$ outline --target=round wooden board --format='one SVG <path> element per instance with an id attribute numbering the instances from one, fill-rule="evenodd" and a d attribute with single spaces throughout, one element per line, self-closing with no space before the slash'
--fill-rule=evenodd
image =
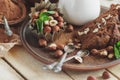
<path id="1" fill-rule="evenodd" d="M 52 55 L 51 56 L 52 52 L 45 50 L 47 49 L 41 48 L 39 47 L 38 42 L 38 37 L 30 31 L 29 26 L 28 28 L 29 20 L 28 18 L 27 18 L 21 29 L 20 34 L 21 40 L 24 46 L 32 56 L 33 56 L 40 61 L 46 64 L 49 64 L 57 60 L 58 59 L 55 59 Z M 107 58 L 100 58 L 93 56 L 87 56 L 89 57 L 84 57 L 84 63 L 80 64 L 74 62 L 74 60 L 72 60 L 68 62 L 67 62 L 63 65 L 63 69 L 80 71 L 96 70 L 107 68 L 118 64 L 120 63 L 120 59 L 116 60 L 110 60 Z M 68 55 L 70 56 L 76 53 L 74 52 L 75 53 Z"/>

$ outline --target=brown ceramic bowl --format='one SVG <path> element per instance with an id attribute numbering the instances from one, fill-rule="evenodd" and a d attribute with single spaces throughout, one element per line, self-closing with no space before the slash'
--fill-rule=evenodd
<path id="1" fill-rule="evenodd" d="M 56 59 L 52 56 L 50 51 L 48 51 L 43 48 L 39 47 L 38 42 L 38 37 L 34 34 L 32 33 L 28 26 L 29 26 L 29 18 L 26 18 L 26 21 L 23 25 L 21 29 L 20 34 L 21 40 L 24 46 L 32 56 L 33 56 L 40 61 L 46 64 L 49 64 L 57 60 L 58 59 Z M 68 61 L 70 62 L 66 62 L 63 66 L 63 69 L 66 70 L 66 69 L 69 70 L 82 71 L 97 70 L 106 68 L 116 65 L 120 63 L 120 59 L 116 60 L 111 60 L 107 58 L 100 58 L 93 56 L 86 56 L 88 57 L 84 57 L 84 63 L 80 64 L 74 62 L 74 60 Z M 70 54 L 69 56 L 71 56 Z"/>
<path id="2" fill-rule="evenodd" d="M 17 2 L 13 0 L 13 2 L 19 6 L 21 10 L 22 14 L 20 18 L 14 20 L 8 21 L 9 25 L 12 25 L 17 24 L 21 22 L 25 19 L 26 15 L 26 8 L 23 2 L 19 1 Z M 2 22 L 2 24 L 3 24 L 3 23 Z"/>

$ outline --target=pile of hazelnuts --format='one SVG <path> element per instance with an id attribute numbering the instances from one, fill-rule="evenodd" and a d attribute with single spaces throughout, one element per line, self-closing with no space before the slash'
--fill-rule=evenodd
<path id="1" fill-rule="evenodd" d="M 55 13 L 50 15 L 49 16 L 50 20 L 45 21 L 43 24 L 44 28 L 43 26 L 43 32 L 44 34 L 48 33 L 59 32 L 62 28 L 63 30 L 64 24 L 64 20 L 62 16 L 63 15 L 58 12 L 60 11 L 55 11 Z M 42 11 L 35 12 L 32 16 L 32 21 L 35 22 L 36 20 L 37 19 L 38 19 L 41 12 L 46 12 L 49 10 L 45 9 L 40 10 Z M 73 32 L 73 26 L 69 24 L 67 26 L 67 31 L 71 32 L 72 30 Z"/>
<path id="2" fill-rule="evenodd" d="M 47 32 L 47 34 L 53 34 L 55 32 L 60 32 L 58 31 L 62 30 L 69 32 L 72 32 L 74 30 L 73 25 L 69 24 L 64 24 L 65 22 L 62 16 L 59 12 L 60 11 L 55 11 L 55 13 L 54 14 L 50 14 L 49 16 L 50 20 L 44 22 L 43 25 L 43 32 L 44 36 Z M 43 37 L 41 38 L 40 38 L 38 42 L 41 47 L 43 47 L 47 48 L 47 49 L 55 52 L 54 56 L 55 54 L 55 57 L 61 57 L 63 54 L 64 45 L 62 44 L 60 44 L 58 45 L 53 42 L 52 44 L 50 41 L 46 40 L 47 39 Z M 40 10 L 42 11 L 36 12 L 34 13 L 32 17 L 33 17 L 33 20 L 31 21 L 35 22 L 36 19 L 38 19 L 41 12 L 46 12 L 49 10 L 45 9 Z"/>
<path id="3" fill-rule="evenodd" d="M 65 45 L 63 44 L 49 43 L 51 44 L 47 45 L 48 44 L 46 40 L 44 39 L 39 39 L 39 45 L 43 47 L 43 46 L 47 48 L 46 49 L 50 50 L 50 51 L 54 52 L 54 57 L 59 58 L 63 55 L 64 51 L 64 49 Z"/>
<path id="4" fill-rule="evenodd" d="M 115 58 L 113 46 L 109 46 L 103 49 L 98 49 L 100 50 L 96 49 L 92 49 L 91 52 L 94 56 L 95 55 L 102 57 L 107 57 L 109 59 L 114 59 Z"/>

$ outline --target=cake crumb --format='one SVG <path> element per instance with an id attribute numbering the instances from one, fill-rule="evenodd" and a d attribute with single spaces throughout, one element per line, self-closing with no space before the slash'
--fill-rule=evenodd
<path id="1" fill-rule="evenodd" d="M 98 27 L 97 29 L 96 27 L 93 31 L 93 33 L 95 33 L 99 31 Z"/>
<path id="2" fill-rule="evenodd" d="M 105 17 L 105 19 L 109 19 L 113 16 L 110 14 L 109 15 Z"/>
<path id="3" fill-rule="evenodd" d="M 119 9 L 120 8 L 120 4 L 119 6 L 116 6 L 116 9 Z"/>
<path id="4" fill-rule="evenodd" d="M 90 30 L 91 29 L 87 28 L 84 30 L 84 34 L 87 34 Z"/>
<path id="5" fill-rule="evenodd" d="M 85 33 L 83 32 L 78 31 L 78 35 L 81 36 Z"/>
<path id="6" fill-rule="evenodd" d="M 105 18 L 102 18 L 102 23 L 103 21 L 104 25 L 106 25 L 106 21 Z"/>

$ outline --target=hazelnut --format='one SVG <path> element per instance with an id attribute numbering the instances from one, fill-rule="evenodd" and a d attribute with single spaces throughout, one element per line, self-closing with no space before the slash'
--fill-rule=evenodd
<path id="1" fill-rule="evenodd" d="M 39 39 L 39 45 L 44 47 L 47 46 L 47 41 L 44 39 Z"/>
<path id="2" fill-rule="evenodd" d="M 54 43 L 53 43 L 49 45 L 48 48 L 48 49 L 53 51 L 57 49 L 57 45 Z"/>
<path id="3" fill-rule="evenodd" d="M 64 44 L 58 44 L 57 47 L 58 49 L 63 50 L 65 46 Z"/>
<path id="4" fill-rule="evenodd" d="M 57 58 L 62 56 L 63 55 L 63 51 L 62 50 L 59 50 L 55 51 L 55 52 L 54 56 L 57 57 Z"/>
<path id="5" fill-rule="evenodd" d="M 47 26 L 49 26 L 49 21 L 45 21 L 44 24 Z"/>
<path id="6" fill-rule="evenodd" d="M 58 17 L 59 16 L 58 12 L 55 12 L 55 14 L 53 14 L 53 17 Z"/>
<path id="7" fill-rule="evenodd" d="M 35 19 L 39 17 L 39 12 L 36 12 L 32 14 L 32 18 Z"/>
<path id="8" fill-rule="evenodd" d="M 74 29 L 72 25 L 68 25 L 67 30 L 68 32 L 72 32 Z"/>
<path id="9" fill-rule="evenodd" d="M 102 78 L 105 79 L 109 79 L 110 77 L 110 76 L 109 72 L 105 71 L 104 71 L 102 75 Z"/>
<path id="10" fill-rule="evenodd" d="M 114 58 L 114 54 L 112 53 L 111 52 L 108 56 L 109 59 L 113 59 Z"/>
<path id="11" fill-rule="evenodd" d="M 73 43 L 73 40 L 71 39 L 68 40 L 69 43 Z"/>
<path id="12" fill-rule="evenodd" d="M 44 33 L 50 33 L 51 31 L 51 27 L 49 26 L 45 26 L 44 29 Z"/>
<path id="13" fill-rule="evenodd" d="M 55 19 L 51 16 L 49 16 L 50 20 L 54 20 Z"/>
<path id="14" fill-rule="evenodd" d="M 105 49 L 109 52 L 113 52 L 113 46 L 109 46 Z"/>
<path id="15" fill-rule="evenodd" d="M 96 77 L 92 76 L 88 76 L 87 80 L 98 80 Z"/>
<path id="16" fill-rule="evenodd" d="M 108 54 L 107 50 L 103 49 L 101 50 L 100 51 L 100 55 L 103 56 L 107 56 Z"/>
<path id="17" fill-rule="evenodd" d="M 58 21 L 56 20 L 50 20 L 50 26 L 52 26 L 52 27 L 57 25 L 58 23 Z"/>
<path id="18" fill-rule="evenodd" d="M 53 29 L 53 31 L 58 32 L 60 29 L 60 27 L 58 26 L 54 26 Z"/>
<path id="19" fill-rule="evenodd" d="M 60 22 L 63 22 L 64 21 L 63 17 L 59 16 L 58 18 L 57 16 L 57 20 Z"/>
<path id="20" fill-rule="evenodd" d="M 58 22 L 58 26 L 60 27 L 63 27 L 64 25 L 64 23 L 62 22 Z"/>
<path id="21" fill-rule="evenodd" d="M 96 49 L 92 49 L 91 52 L 91 53 L 95 55 L 99 53 L 100 52 Z"/>
<path id="22" fill-rule="evenodd" d="M 67 45 L 74 45 L 74 43 L 70 42 L 72 43 L 68 43 Z"/>
<path id="23" fill-rule="evenodd" d="M 41 12 L 47 12 L 47 9 L 42 9 Z"/>

